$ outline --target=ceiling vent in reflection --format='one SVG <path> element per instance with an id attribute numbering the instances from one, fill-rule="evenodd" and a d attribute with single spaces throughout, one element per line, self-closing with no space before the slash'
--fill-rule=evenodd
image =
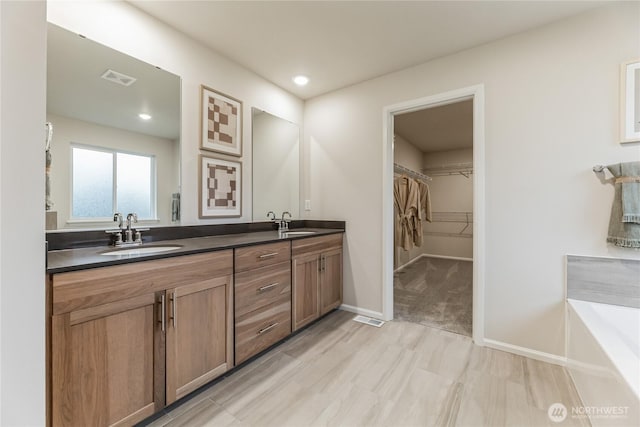
<path id="1" fill-rule="evenodd" d="M 110 69 L 108 69 L 101 77 L 106 80 L 125 86 L 129 86 L 133 84 L 137 79 L 133 77 L 124 74 Z"/>

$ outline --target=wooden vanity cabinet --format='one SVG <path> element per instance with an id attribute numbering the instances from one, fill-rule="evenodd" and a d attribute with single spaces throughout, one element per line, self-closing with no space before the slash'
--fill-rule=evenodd
<path id="1" fill-rule="evenodd" d="M 233 301 L 232 297 L 233 275 L 233 256 L 231 250 L 215 252 L 56 274 L 51 276 L 51 425 L 57 426 L 127 426 L 135 424 L 160 410 L 165 406 L 233 367 Z"/>
<path id="2" fill-rule="evenodd" d="M 252 246 L 234 249 L 55 274 L 48 276 L 49 347 L 49 418 L 51 426 L 131 426 L 146 418 L 224 373 L 290 335 L 292 331 L 307 324 L 340 305 L 342 301 L 342 233 Z"/>
<path id="3" fill-rule="evenodd" d="M 292 322 L 294 331 L 316 319 L 326 313 L 340 306 L 342 302 L 342 234 L 316 237 L 295 240 L 292 244 L 292 291 L 293 303 Z"/>
<path id="4" fill-rule="evenodd" d="M 301 254 L 297 255 L 292 258 L 292 284 L 293 294 L 292 323 L 294 331 L 316 319 L 320 316 L 319 293 L 320 271 L 320 258 L 318 253 L 313 253 L 309 254 Z"/>
<path id="5" fill-rule="evenodd" d="M 161 294 L 149 292 L 107 304 L 83 308 L 52 316 L 52 426 L 121 426 L 132 425 L 160 410 L 164 405 L 163 388 L 153 380 L 155 373 L 164 370 L 163 336 L 157 324 L 158 314 L 156 299 Z"/>
<path id="6" fill-rule="evenodd" d="M 243 362 L 291 334 L 291 248 L 289 240 L 280 242 L 235 249 L 235 361 L 238 365 Z"/>
<path id="7" fill-rule="evenodd" d="M 219 376 L 233 367 L 233 276 L 229 274 L 177 287 L 166 292 L 167 315 L 166 328 L 166 403 L 170 404 Z"/>
<path id="8" fill-rule="evenodd" d="M 330 311 L 339 307 L 342 303 L 343 277 L 342 279 L 343 265 L 342 239 L 340 239 L 340 247 L 325 251 L 320 254 L 320 282 L 319 289 L 320 317 Z"/>

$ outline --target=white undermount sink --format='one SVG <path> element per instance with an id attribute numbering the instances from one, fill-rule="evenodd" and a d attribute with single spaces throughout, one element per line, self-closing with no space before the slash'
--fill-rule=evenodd
<path id="1" fill-rule="evenodd" d="M 314 231 L 289 231 L 283 233 L 283 236 L 298 236 L 305 235 L 316 234 L 316 232 Z"/>
<path id="2" fill-rule="evenodd" d="M 159 245 L 157 246 L 142 246 L 126 248 L 121 248 L 109 250 L 101 253 L 101 255 L 111 256 L 130 255 L 148 255 L 158 253 L 166 252 L 176 250 L 183 247 L 180 245 Z"/>

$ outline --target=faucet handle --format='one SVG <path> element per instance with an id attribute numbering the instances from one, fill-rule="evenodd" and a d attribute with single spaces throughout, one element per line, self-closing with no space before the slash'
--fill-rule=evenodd
<path id="1" fill-rule="evenodd" d="M 120 229 L 116 230 L 105 230 L 106 233 L 111 235 L 111 244 L 116 246 L 120 246 L 123 242 L 122 237 L 122 231 L 123 230 Z"/>
<path id="2" fill-rule="evenodd" d="M 118 226 L 121 230 L 123 226 L 123 217 L 121 213 L 117 212 L 115 213 L 114 214 L 113 221 L 118 223 Z"/>

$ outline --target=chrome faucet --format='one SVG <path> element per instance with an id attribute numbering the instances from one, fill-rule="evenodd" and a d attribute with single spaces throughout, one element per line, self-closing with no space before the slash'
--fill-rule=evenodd
<path id="1" fill-rule="evenodd" d="M 112 235 L 112 244 L 116 246 L 121 246 L 138 245 L 142 244 L 142 239 L 141 232 L 149 230 L 148 228 L 132 228 L 133 224 L 138 222 L 138 218 L 136 213 L 129 213 L 126 218 L 126 229 L 124 227 L 122 214 L 115 212 L 113 219 L 118 225 L 118 229 L 110 230 L 106 230 L 107 233 Z"/>
<path id="2" fill-rule="evenodd" d="M 279 231 L 285 231 L 289 229 L 289 224 L 290 220 L 289 221 L 285 220 L 285 215 L 288 215 L 290 219 L 293 216 L 287 211 L 286 211 L 282 213 L 282 216 L 279 225 Z"/>
<path id="3" fill-rule="evenodd" d="M 270 220 L 275 222 L 276 220 L 276 216 L 274 212 L 273 211 L 269 211 L 267 214 L 267 218 L 271 219 Z"/>
<path id="4" fill-rule="evenodd" d="M 133 235 L 134 231 L 132 228 L 132 223 L 137 223 L 138 219 L 136 213 L 129 213 L 126 218 L 126 229 L 124 233 L 125 234 L 124 243 L 130 243 L 128 244 L 134 243 L 134 237 Z"/>

